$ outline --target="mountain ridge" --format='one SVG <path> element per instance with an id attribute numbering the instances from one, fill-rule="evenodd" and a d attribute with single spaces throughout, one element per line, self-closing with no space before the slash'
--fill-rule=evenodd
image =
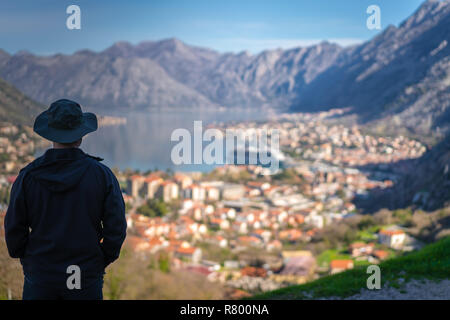
<path id="1" fill-rule="evenodd" d="M 422 134 L 438 129 L 436 124 L 448 113 L 449 86 L 444 80 L 444 87 L 438 83 L 440 73 L 449 73 L 448 57 L 450 53 L 450 48 L 447 44 L 450 40 L 448 30 L 450 30 L 450 2 L 428 1 L 421 5 L 413 15 L 401 23 L 399 27 L 390 26 L 370 41 L 347 53 L 338 63 L 315 80 L 310 90 L 301 95 L 299 105 L 293 108 L 297 110 L 307 106 L 318 109 L 331 103 L 341 106 L 353 107 L 355 112 L 359 113 L 364 121 L 371 121 L 379 119 L 387 120 L 390 126 L 402 126 Z M 420 100 L 423 96 L 423 86 L 427 83 L 434 83 L 429 87 L 427 97 L 437 100 L 428 106 Z M 328 92 L 326 96 L 317 96 L 318 91 Z M 446 125 L 448 130 L 448 119 Z M 441 46 L 440 50 L 435 50 Z"/>
<path id="2" fill-rule="evenodd" d="M 214 108 L 218 107 L 263 108 L 267 107 L 292 111 L 316 111 L 339 107 L 349 108 L 358 115 L 361 122 L 372 124 L 379 131 L 388 132 L 401 127 L 406 131 L 422 134 L 434 133 L 445 135 L 450 129 L 450 36 L 450 1 L 428 0 L 398 26 L 391 25 L 370 40 L 358 45 L 343 47 L 326 41 L 315 45 L 284 50 L 280 49 L 268 50 L 252 55 L 247 52 L 233 53 L 220 53 L 211 49 L 188 45 L 175 38 L 153 41 L 144 41 L 134 45 L 124 41 L 116 43 L 102 51 L 81 50 L 69 55 L 57 54 L 49 56 L 37 56 L 25 51 L 11 55 L 0 50 L 0 76 L 34 99 L 46 104 L 61 96 L 68 96 L 86 105 L 102 108 L 137 109 L 183 107 L 195 107 Z"/>

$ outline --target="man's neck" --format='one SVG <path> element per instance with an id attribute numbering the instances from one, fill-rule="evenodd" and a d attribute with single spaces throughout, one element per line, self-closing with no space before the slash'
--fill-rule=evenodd
<path id="1" fill-rule="evenodd" d="M 67 146 L 57 143 L 53 143 L 53 149 L 65 149 L 78 148 L 78 146 Z"/>

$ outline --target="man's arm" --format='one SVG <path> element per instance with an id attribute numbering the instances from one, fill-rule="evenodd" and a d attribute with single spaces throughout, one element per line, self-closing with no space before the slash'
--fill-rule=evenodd
<path id="1" fill-rule="evenodd" d="M 125 215 L 125 206 L 119 184 L 113 173 L 108 169 L 106 173 L 107 192 L 104 204 L 104 213 L 102 222 L 103 224 L 103 242 L 100 244 L 105 255 L 105 267 L 114 261 L 119 257 L 121 247 L 126 236 L 126 231 L 127 225 Z"/>
<path id="2" fill-rule="evenodd" d="M 25 201 L 24 187 L 23 182 L 25 173 L 21 172 L 13 184 L 10 197 L 10 201 L 4 221 L 5 235 L 6 242 L 9 254 L 13 258 L 22 258 L 24 255 L 29 234 L 29 223 L 27 217 L 27 209 Z"/>

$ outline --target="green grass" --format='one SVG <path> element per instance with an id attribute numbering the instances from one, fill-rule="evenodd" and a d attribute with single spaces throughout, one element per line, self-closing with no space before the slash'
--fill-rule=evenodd
<path id="1" fill-rule="evenodd" d="M 363 230 L 358 232 L 358 238 L 362 241 L 375 241 L 377 238 L 375 234 L 367 230 Z"/>
<path id="2" fill-rule="evenodd" d="M 382 286 L 388 281 L 390 285 L 399 287 L 396 281 L 400 278 L 404 278 L 406 282 L 412 279 L 424 279 L 435 280 L 448 279 L 450 276 L 450 237 L 447 237 L 435 243 L 429 245 L 418 251 L 412 252 L 399 257 L 388 260 L 380 264 Z M 303 299 L 335 296 L 340 297 L 346 297 L 360 292 L 361 288 L 366 288 L 366 284 L 367 278 L 371 275 L 366 273 L 366 267 L 358 266 L 353 269 L 339 274 L 326 276 L 307 284 L 292 286 L 254 296 L 249 299 Z"/>
<path id="3" fill-rule="evenodd" d="M 317 258 L 317 264 L 320 266 L 325 266 L 323 265 L 329 266 L 330 262 L 333 260 L 338 260 L 342 259 L 346 260 L 347 259 L 352 259 L 350 254 L 342 252 L 342 251 L 335 249 L 330 249 L 322 252 Z"/>
<path id="4" fill-rule="evenodd" d="M 354 260 L 354 266 L 356 267 L 363 266 L 361 267 L 366 267 L 372 264 L 369 261 L 365 260 Z"/>

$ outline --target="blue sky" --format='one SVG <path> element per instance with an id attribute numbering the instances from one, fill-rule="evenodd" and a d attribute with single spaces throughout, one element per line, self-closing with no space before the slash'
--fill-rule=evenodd
<path id="1" fill-rule="evenodd" d="M 366 10 L 369 5 L 376 4 L 381 8 L 381 22 L 383 30 L 389 24 L 398 25 L 418 8 L 424 0 L 290 0 L 219 0 L 166 0 L 162 1 L 142 0 L 128 0 L 124 1 L 108 0 L 52 0 L 1 0 L 0 5 L 0 48 L 12 53 L 22 50 L 27 50 L 39 54 L 68 53 L 87 48 L 97 51 L 105 49 L 116 41 L 128 41 L 134 44 L 147 40 L 158 40 L 166 38 L 176 37 L 189 44 L 207 47 L 223 52 L 238 52 L 244 50 L 256 53 L 265 49 L 286 48 L 309 45 L 325 40 L 347 45 L 370 39 L 380 31 L 367 29 L 366 20 L 368 16 Z M 81 7 L 81 30 L 67 30 L 66 25 L 66 8 L 73 3 Z"/>

